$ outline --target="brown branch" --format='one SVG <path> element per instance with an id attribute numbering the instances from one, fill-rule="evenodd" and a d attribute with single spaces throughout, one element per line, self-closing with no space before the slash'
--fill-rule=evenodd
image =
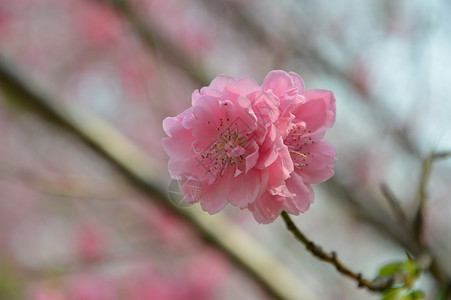
<path id="1" fill-rule="evenodd" d="M 417 240 L 421 243 L 421 236 L 423 228 L 423 211 L 427 200 L 426 187 L 431 171 L 432 165 L 434 158 L 434 154 L 431 154 L 423 160 L 422 165 L 422 170 L 419 184 L 416 199 L 418 205 L 415 217 L 413 223 L 413 232 Z"/>
<path id="2" fill-rule="evenodd" d="M 393 220 L 386 210 L 379 205 L 377 199 L 371 197 L 363 201 L 356 196 L 353 190 L 342 184 L 333 177 L 327 181 L 325 185 L 329 190 L 329 192 L 339 199 L 343 200 L 343 203 L 349 204 L 352 209 L 366 222 L 373 225 L 375 229 L 385 236 L 390 238 L 410 253 L 418 257 L 428 254 L 430 258 L 429 271 L 442 288 L 450 281 L 450 276 L 445 264 L 440 263 L 435 252 L 419 242 L 413 234 L 412 227 L 399 226 L 399 223 Z"/>
<path id="3" fill-rule="evenodd" d="M 451 151 L 440 151 L 442 152 L 437 152 L 433 154 L 433 158 L 436 159 L 441 159 L 451 157 Z"/>
<path id="4" fill-rule="evenodd" d="M 451 151 L 444 151 L 440 152 L 436 152 L 432 153 L 423 160 L 422 165 L 422 170 L 418 189 L 416 199 L 418 205 L 415 217 L 413 224 L 413 230 L 416 237 L 419 242 L 421 237 L 423 226 L 423 211 L 427 201 L 427 197 L 426 186 L 430 176 L 432 170 L 432 166 L 435 160 L 447 158 L 451 156 Z"/>
<path id="5" fill-rule="evenodd" d="M 164 55 L 171 60 L 184 71 L 190 77 L 198 84 L 203 85 L 208 85 L 210 81 L 203 69 L 198 67 L 198 63 L 195 62 L 168 39 L 153 25 L 148 18 L 145 22 L 142 18 L 134 8 L 134 7 L 125 0 L 93 0 L 109 5 L 118 11 L 123 16 L 147 47 L 152 50 L 159 50 Z"/>
<path id="6" fill-rule="evenodd" d="M 386 184 L 381 184 L 381 190 L 383 194 L 398 218 L 405 224 L 403 225 L 409 226 L 409 221 L 402 208 L 398 200 L 390 189 Z"/>
<path id="7" fill-rule="evenodd" d="M 357 281 L 359 287 L 364 287 L 372 291 L 383 291 L 389 288 L 400 280 L 400 278 L 390 277 L 385 278 L 379 277 L 372 281 L 364 278 L 361 273 L 357 273 L 352 271 L 339 260 L 335 251 L 329 253 L 324 251 L 321 247 L 310 240 L 301 232 L 291 219 L 287 213 L 284 210 L 281 215 L 288 229 L 295 237 L 299 241 L 303 244 L 309 252 L 319 259 L 335 266 L 338 272 Z"/>

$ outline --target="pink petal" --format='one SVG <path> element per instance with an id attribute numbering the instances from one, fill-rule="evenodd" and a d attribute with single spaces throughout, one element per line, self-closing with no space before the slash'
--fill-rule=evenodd
<path id="1" fill-rule="evenodd" d="M 234 94 L 238 96 L 242 96 L 245 97 L 250 94 L 256 91 L 260 91 L 260 88 L 256 81 L 248 77 L 245 77 L 241 78 L 236 80 L 236 81 L 228 83 L 226 87 L 227 94 Z"/>
<path id="2" fill-rule="evenodd" d="M 192 94 L 191 98 L 192 100 L 192 105 L 194 105 L 198 102 L 197 101 L 201 96 L 201 95 L 198 89 L 196 89 Z"/>
<path id="3" fill-rule="evenodd" d="M 192 174 L 202 181 L 208 184 L 213 182 L 216 178 L 208 172 L 208 166 L 200 164 L 202 163 L 194 157 L 186 160 L 169 159 L 168 164 L 168 169 L 172 179 L 179 179 L 181 174 Z"/>
<path id="4" fill-rule="evenodd" d="M 244 176 L 242 175 L 235 178 L 229 180 L 227 184 L 229 185 L 227 197 L 230 203 L 235 206 L 241 208 L 248 207 L 249 203 L 254 202 L 256 198 L 260 192 L 261 187 L 260 176 L 260 171 L 253 170 Z"/>
<path id="5" fill-rule="evenodd" d="M 268 188 L 271 189 L 275 188 L 282 184 L 285 179 L 288 178 L 289 174 L 283 167 L 282 161 L 279 156 L 268 168 L 269 173 L 268 184 Z"/>
<path id="6" fill-rule="evenodd" d="M 232 119 L 232 121 L 237 123 L 240 128 L 240 130 L 247 132 L 251 132 L 255 130 L 258 126 L 257 120 L 257 116 L 254 113 L 251 108 L 251 104 L 249 100 L 249 99 L 240 96 L 237 100 L 236 107 L 237 105 L 237 110 L 236 117 Z"/>
<path id="7" fill-rule="evenodd" d="M 192 108 L 189 108 L 179 115 L 175 117 L 166 117 L 163 121 L 162 125 L 164 130 L 166 134 L 170 137 L 172 136 L 174 131 L 179 131 L 183 125 L 183 120 L 188 117 L 192 114 Z"/>
<path id="8" fill-rule="evenodd" d="M 204 185 L 202 181 L 194 175 L 192 174 L 182 174 L 179 179 L 180 189 L 182 193 L 184 196 L 184 201 L 188 203 L 194 203 L 199 201 L 202 196 L 203 188 Z"/>
<path id="9" fill-rule="evenodd" d="M 185 120 L 185 124 L 188 128 L 192 129 L 192 134 L 194 138 L 201 140 L 212 141 L 218 136 L 219 120 L 221 117 L 220 104 L 218 100 L 212 97 L 206 96 L 202 96 L 198 101 L 196 106 L 194 106 L 193 111 L 193 117 Z"/>
<path id="10" fill-rule="evenodd" d="M 210 214 L 214 214 L 218 212 L 224 208 L 228 203 L 226 198 L 227 192 L 228 187 L 225 181 L 218 180 L 213 183 L 202 187 L 202 192 L 201 196 L 199 200 L 203 210 L 209 212 Z"/>
<path id="11" fill-rule="evenodd" d="M 279 216 L 282 211 L 283 202 L 282 198 L 277 196 L 273 196 L 266 192 L 261 196 L 253 203 L 248 207 L 253 213 L 254 217 L 256 221 L 263 224 L 267 224 L 272 222 Z"/>
<path id="12" fill-rule="evenodd" d="M 304 91 L 303 95 L 308 99 L 306 103 L 297 105 L 292 111 L 295 116 L 295 120 L 304 121 L 307 127 L 307 131 L 312 131 L 312 135 L 316 132 L 322 132 L 331 127 L 335 121 L 335 99 L 332 92 L 324 90 L 310 90 Z"/>
<path id="13" fill-rule="evenodd" d="M 193 157 L 192 145 L 194 140 L 189 131 L 185 130 L 185 135 L 177 135 L 171 138 L 163 138 L 161 142 L 164 149 L 168 155 L 172 158 L 180 159 L 181 160 Z"/>
<path id="14" fill-rule="evenodd" d="M 268 73 L 263 82 L 262 87 L 263 90 L 267 91 L 271 90 L 273 93 L 279 97 L 283 96 L 287 90 L 294 88 L 294 83 L 292 79 L 289 74 L 284 71 L 280 70 L 276 70 Z"/>
<path id="15" fill-rule="evenodd" d="M 332 177 L 334 173 L 333 165 L 336 160 L 336 152 L 333 146 L 327 141 L 323 140 L 316 143 L 305 146 L 303 149 L 305 153 L 309 152 L 311 154 L 306 157 L 306 162 L 309 166 L 303 166 L 301 172 L 304 182 L 308 184 L 315 184 L 323 182 Z"/>
<path id="16" fill-rule="evenodd" d="M 298 215 L 301 212 L 305 212 L 313 202 L 314 198 L 314 193 L 311 185 L 305 184 L 302 177 L 299 173 L 301 171 L 295 170 L 291 175 L 291 177 L 286 181 L 286 185 L 289 191 L 296 195 L 292 197 L 285 197 L 285 203 L 283 209 L 289 213 Z"/>
<path id="17" fill-rule="evenodd" d="M 263 126 L 268 123 L 274 123 L 279 116 L 279 105 L 278 100 L 270 93 L 263 91 L 258 91 L 253 93 L 248 96 L 252 103 L 252 109 L 261 120 L 261 125 Z"/>
<path id="18" fill-rule="evenodd" d="M 259 156 L 259 149 L 255 141 L 252 141 L 252 144 L 246 148 L 251 149 L 255 150 L 245 158 L 245 173 L 248 173 L 250 169 L 252 169 L 256 164 L 258 160 Z"/>
<path id="19" fill-rule="evenodd" d="M 300 93 L 304 90 L 304 83 L 302 79 L 297 73 L 293 72 L 288 72 L 289 76 L 292 78 L 294 85 L 298 90 L 299 94 Z"/>
<path id="20" fill-rule="evenodd" d="M 222 93 L 225 89 L 228 84 L 235 82 L 235 80 L 233 77 L 221 74 L 214 78 L 208 87 Z"/>
<path id="21" fill-rule="evenodd" d="M 261 169 L 267 168 L 269 166 L 276 160 L 278 155 L 276 150 L 275 152 L 275 144 L 274 144 L 277 138 L 281 138 L 274 126 L 271 126 L 262 145 L 260 147 L 260 156 L 256 166 L 256 168 Z"/>

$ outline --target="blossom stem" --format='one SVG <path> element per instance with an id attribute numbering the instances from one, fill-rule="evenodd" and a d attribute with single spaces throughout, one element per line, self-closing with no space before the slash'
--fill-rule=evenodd
<path id="1" fill-rule="evenodd" d="M 370 280 L 363 278 L 362 273 L 357 273 L 352 271 L 341 262 L 338 258 L 337 254 L 333 251 L 329 253 L 324 251 L 321 246 L 317 245 L 306 237 L 298 228 L 289 216 L 284 210 L 281 215 L 286 225 L 288 230 L 294 235 L 296 239 L 302 243 L 310 253 L 319 259 L 334 265 L 338 272 L 357 281 L 359 287 L 364 287 L 372 291 L 383 291 L 387 289 L 393 285 L 397 280 L 393 277 L 379 277 L 374 280 Z"/>
<path id="2" fill-rule="evenodd" d="M 396 215 L 401 221 L 406 228 L 410 228 L 410 222 L 400 204 L 400 202 L 396 197 L 392 191 L 387 184 L 383 183 L 380 187 L 383 195 L 384 195 L 388 202 L 390 206 L 393 210 Z"/>

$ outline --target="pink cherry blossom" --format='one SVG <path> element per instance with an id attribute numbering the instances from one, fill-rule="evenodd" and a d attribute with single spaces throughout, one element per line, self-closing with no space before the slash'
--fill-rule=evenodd
<path id="1" fill-rule="evenodd" d="M 334 124 L 336 111 L 334 95 L 330 91 L 322 90 L 304 90 L 304 84 L 300 76 L 293 72 L 287 73 L 283 71 L 271 71 L 266 77 L 262 85 L 263 90 L 272 94 L 279 102 L 280 115 L 276 125 L 282 136 L 284 144 L 288 147 L 294 166 L 294 170 L 286 181 L 280 185 L 277 192 L 266 191 L 256 202 L 249 205 L 249 209 L 254 212 L 254 216 L 259 223 L 271 223 L 284 210 L 289 213 L 296 215 L 307 210 L 314 199 L 313 184 L 321 183 L 334 175 L 333 164 L 336 160 L 336 153 L 334 147 L 328 142 L 323 139 L 325 132 Z"/>
<path id="2" fill-rule="evenodd" d="M 283 210 L 296 215 L 307 210 L 314 199 L 312 185 L 326 180 L 334 174 L 332 168 L 336 155 L 333 146 L 323 139 L 325 132 L 333 125 L 335 118 L 335 100 L 331 91 L 319 90 L 304 90 L 304 83 L 299 75 L 282 71 L 271 71 L 266 77 L 261 87 L 256 82 L 249 78 L 236 79 L 222 75 L 215 78 L 210 85 L 194 92 L 192 96 L 192 107 L 175 117 L 164 119 L 163 128 L 169 137 L 162 139 L 163 146 L 170 157 L 169 170 L 172 178 L 180 179 L 182 183 L 181 188 L 187 202 L 200 202 L 202 208 L 210 213 L 216 213 L 229 203 L 242 209 L 246 208 L 253 212 L 255 219 L 262 224 L 272 222 Z M 202 193 L 196 197 L 190 189 L 195 183 L 202 188 Z"/>
<path id="3" fill-rule="evenodd" d="M 182 179 L 187 174 L 199 182 L 202 189 L 200 197 L 193 196 L 189 189 L 193 184 L 182 184 L 182 190 L 188 203 L 199 201 L 204 210 L 212 214 L 216 213 L 229 203 L 240 208 L 246 208 L 255 201 L 267 190 L 275 189 L 288 178 L 294 167 L 287 146 L 283 144 L 282 136 L 274 124 L 279 114 L 277 102 L 272 94 L 261 90 L 258 84 L 250 78 L 235 79 L 231 77 L 220 75 L 213 80 L 210 85 L 194 92 L 192 96 L 192 107 L 175 117 L 166 118 L 163 122 L 163 127 L 168 136 L 162 140 L 163 147 L 170 157 L 169 170 L 172 178 Z"/>
<path id="4" fill-rule="evenodd" d="M 104 253 L 106 249 L 105 236 L 99 226 L 88 224 L 86 224 L 81 227 L 77 233 L 76 240 L 75 249 L 78 256 L 82 261 L 89 262 L 97 260 L 101 258 Z"/>

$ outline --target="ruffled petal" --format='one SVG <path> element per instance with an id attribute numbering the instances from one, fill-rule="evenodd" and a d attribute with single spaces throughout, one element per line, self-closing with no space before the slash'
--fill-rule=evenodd
<path id="1" fill-rule="evenodd" d="M 235 206 L 241 208 L 245 208 L 251 203 L 255 201 L 260 192 L 261 186 L 260 176 L 260 172 L 253 170 L 245 176 L 241 175 L 235 178 L 229 178 L 228 181 L 229 186 L 228 191 L 227 197 L 230 203 Z"/>
<path id="2" fill-rule="evenodd" d="M 207 213 L 213 214 L 217 213 L 223 209 L 228 203 L 226 196 L 227 192 L 227 186 L 224 181 L 218 180 L 212 184 L 203 186 L 202 189 L 202 193 L 200 197 L 199 201 L 203 210 L 209 212 Z"/>
<path id="3" fill-rule="evenodd" d="M 252 211 L 254 217 L 258 223 L 267 224 L 273 222 L 281 213 L 283 209 L 283 199 L 282 197 L 270 195 L 268 192 L 265 192 L 253 203 L 248 207 L 250 211 Z"/>
<path id="4" fill-rule="evenodd" d="M 295 87 L 297 88 L 299 94 L 300 93 L 303 91 L 304 91 L 304 83 L 302 79 L 297 73 L 293 72 L 289 72 L 288 74 L 292 79 Z"/>
<path id="5" fill-rule="evenodd" d="M 179 179 L 182 174 L 186 175 L 187 174 L 192 174 L 208 185 L 216 180 L 214 176 L 208 172 L 208 166 L 201 163 L 201 161 L 194 157 L 190 159 L 184 160 L 169 159 L 168 164 L 168 168 L 171 178 L 175 179 Z"/>
<path id="6" fill-rule="evenodd" d="M 271 126 L 268 131 L 266 135 L 265 139 L 263 143 L 260 147 L 260 154 L 259 159 L 256 165 L 256 168 L 261 169 L 267 168 L 268 167 L 277 159 L 278 155 L 278 154 L 275 148 L 275 143 L 276 139 L 280 137 L 281 138 L 274 126 Z"/>
<path id="7" fill-rule="evenodd" d="M 201 180 L 194 175 L 192 174 L 181 174 L 179 180 L 180 190 L 184 196 L 183 200 L 187 203 L 193 204 L 194 203 L 198 202 L 202 196 L 203 189 L 203 185 Z"/>
<path id="8" fill-rule="evenodd" d="M 248 173 L 256 164 L 258 160 L 259 156 L 259 149 L 255 141 L 252 141 L 251 145 L 248 146 L 248 148 L 251 152 L 251 154 L 247 155 L 245 159 L 245 173 Z"/>
<path id="9" fill-rule="evenodd" d="M 280 70 L 275 70 L 268 73 L 263 82 L 262 87 L 263 90 L 267 91 L 271 90 L 276 96 L 281 97 L 286 94 L 287 90 L 291 89 L 295 86 L 292 78 L 289 74 L 284 71 Z"/>
<path id="10" fill-rule="evenodd" d="M 190 132 L 186 130 L 183 132 L 186 134 L 174 135 L 174 137 L 163 138 L 161 142 L 164 149 L 169 156 L 173 158 L 182 159 L 180 160 L 187 159 L 193 157 L 192 145 L 194 140 Z"/>
<path id="11" fill-rule="evenodd" d="M 184 125 L 183 121 L 187 118 L 189 118 L 192 114 L 193 108 L 191 107 L 179 115 L 175 117 L 166 117 L 163 121 L 162 123 L 163 129 L 168 136 L 171 137 L 174 133 L 175 132 L 180 131 Z"/>
<path id="12" fill-rule="evenodd" d="M 197 88 L 192 94 L 191 98 L 192 100 L 192 105 L 195 105 L 200 97 L 202 96 Z"/>
<path id="13" fill-rule="evenodd" d="M 217 91 L 222 93 L 225 89 L 227 85 L 232 83 L 236 81 L 235 80 L 233 77 L 221 74 L 222 75 L 219 75 L 213 79 L 208 88 L 213 89 Z"/>
<path id="14" fill-rule="evenodd" d="M 336 161 L 336 153 L 335 148 L 327 141 L 323 140 L 313 144 L 311 144 L 304 147 L 305 153 L 309 153 L 305 159 L 305 163 L 309 165 L 302 166 L 302 171 L 299 171 L 303 178 L 303 181 L 308 184 L 317 184 L 325 181 L 332 177 L 334 173 L 333 165 Z"/>
<path id="15" fill-rule="evenodd" d="M 264 126 L 269 123 L 274 123 L 279 117 L 279 100 L 270 93 L 263 91 L 259 91 L 252 93 L 248 96 L 252 103 L 252 108 L 255 113 L 260 119 L 260 125 Z"/>
<path id="16" fill-rule="evenodd" d="M 217 99 L 207 96 L 203 96 L 198 100 L 198 104 L 193 108 L 193 117 L 189 118 L 184 121 L 185 126 L 192 130 L 193 137 L 199 140 L 204 141 L 213 141 L 217 138 L 219 129 L 220 128 L 219 119 L 221 118 L 220 103 Z"/>
<path id="17" fill-rule="evenodd" d="M 332 92 L 325 90 L 310 90 L 304 91 L 303 96 L 307 99 L 306 103 L 299 104 L 291 111 L 294 116 L 295 114 L 295 121 L 302 121 L 306 123 L 306 130 L 310 131 L 314 134 L 319 132 L 323 132 L 331 127 L 335 121 L 335 99 Z"/>
<path id="18" fill-rule="evenodd" d="M 303 179 L 298 170 L 295 170 L 291 175 L 291 176 L 286 182 L 287 189 L 292 193 L 296 195 L 292 197 L 285 197 L 285 203 L 283 209 L 292 214 L 297 215 L 306 211 L 313 202 L 314 198 L 314 194 L 312 186 L 304 183 Z"/>
<path id="19" fill-rule="evenodd" d="M 228 83 L 225 90 L 225 94 L 229 96 L 232 95 L 240 96 L 245 97 L 250 94 L 261 89 L 260 88 L 256 81 L 248 77 L 244 77 L 242 78 L 236 80 L 236 81 Z"/>

